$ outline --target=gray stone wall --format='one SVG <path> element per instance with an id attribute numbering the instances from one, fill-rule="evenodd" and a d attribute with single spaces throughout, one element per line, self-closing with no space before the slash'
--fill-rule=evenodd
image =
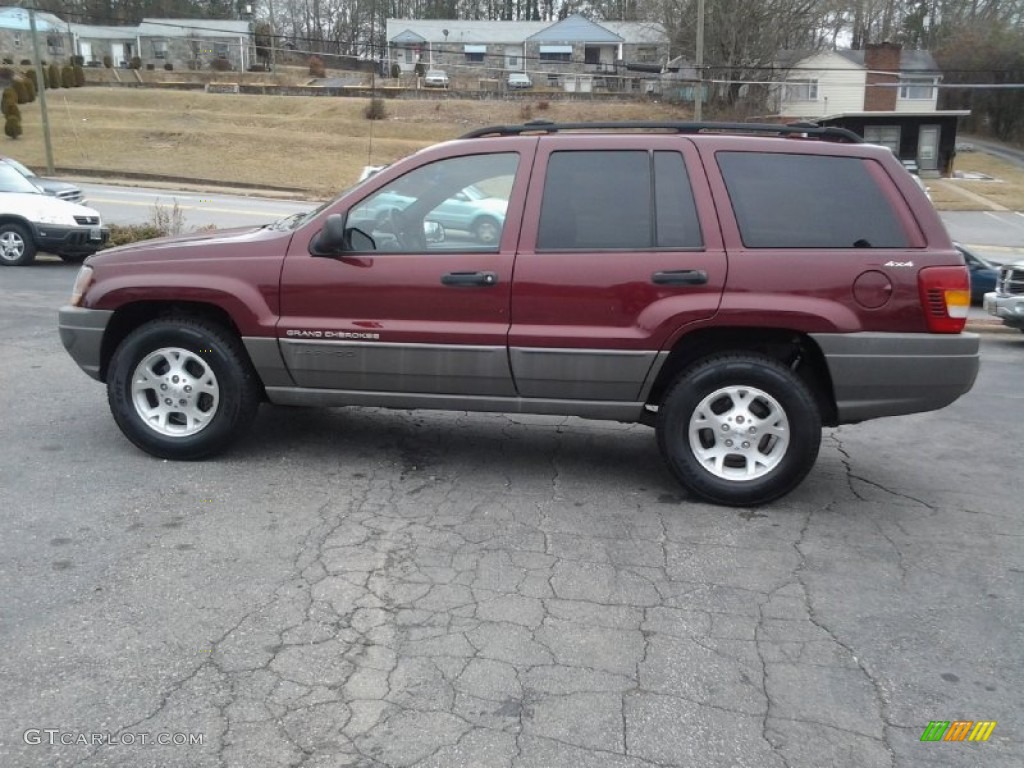
<path id="1" fill-rule="evenodd" d="M 143 36 L 140 40 L 141 48 L 140 56 L 144 67 L 152 63 L 155 69 L 163 69 L 166 63 L 171 63 L 175 70 L 214 70 L 214 61 L 220 59 L 228 61 L 232 70 L 239 71 L 252 62 L 252 53 L 248 49 L 249 41 L 241 43 L 237 36 L 214 38 L 147 37 Z M 163 56 L 159 55 L 162 48 Z"/>
<path id="2" fill-rule="evenodd" d="M 31 31 L 22 31 L 7 29 L 0 29 L 0 59 L 11 59 L 16 67 L 24 59 L 34 60 L 34 53 L 31 35 Z M 65 34 L 38 31 L 37 36 L 40 54 L 43 60 L 48 63 L 53 62 L 61 64 L 70 62 L 70 58 L 74 53 L 70 37 Z"/>

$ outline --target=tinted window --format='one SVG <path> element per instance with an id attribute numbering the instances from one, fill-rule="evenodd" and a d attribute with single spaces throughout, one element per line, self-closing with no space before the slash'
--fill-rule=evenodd
<path id="1" fill-rule="evenodd" d="M 656 213 L 657 219 L 657 246 L 662 247 L 701 247 L 702 241 L 693 194 L 682 156 L 676 152 L 654 152 Z"/>
<path id="2" fill-rule="evenodd" d="M 755 248 L 806 248 L 907 247 L 907 236 L 878 185 L 868 172 L 865 159 L 809 155 L 719 152 L 717 157 L 745 246 Z"/>
<path id="3" fill-rule="evenodd" d="M 673 152 L 650 153 L 642 150 L 620 151 L 569 151 L 552 153 L 549 159 L 544 188 L 537 246 L 538 250 L 643 250 L 655 247 L 700 247 L 701 239 L 692 193 L 681 154 Z M 652 169 L 658 182 L 652 185 Z"/>

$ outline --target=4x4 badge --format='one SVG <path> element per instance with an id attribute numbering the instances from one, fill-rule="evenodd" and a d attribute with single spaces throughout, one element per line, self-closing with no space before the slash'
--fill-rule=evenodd
<path id="1" fill-rule="evenodd" d="M 902 262 L 890 260 L 882 266 L 889 267 L 913 267 L 914 265 L 913 261 Z"/>

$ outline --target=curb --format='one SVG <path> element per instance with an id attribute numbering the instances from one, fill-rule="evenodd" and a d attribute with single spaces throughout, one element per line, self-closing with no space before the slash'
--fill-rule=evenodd
<path id="1" fill-rule="evenodd" d="M 965 331 L 984 334 L 1019 334 L 1018 329 L 1007 326 L 996 320 L 989 321 L 983 320 L 977 321 L 969 321 L 965 327 Z"/>

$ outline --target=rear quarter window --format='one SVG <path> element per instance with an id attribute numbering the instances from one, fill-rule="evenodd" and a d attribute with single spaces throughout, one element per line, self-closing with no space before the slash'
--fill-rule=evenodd
<path id="1" fill-rule="evenodd" d="M 749 248 L 908 248 L 909 239 L 886 195 L 867 166 L 874 161 L 851 157 L 741 152 L 718 152 L 716 159 L 723 176 L 744 245 Z"/>

